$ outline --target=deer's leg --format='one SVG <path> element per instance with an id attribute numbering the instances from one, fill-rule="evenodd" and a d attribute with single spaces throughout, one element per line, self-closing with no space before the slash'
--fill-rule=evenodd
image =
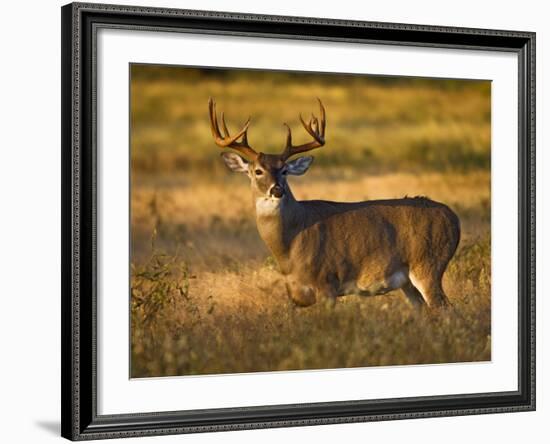
<path id="1" fill-rule="evenodd" d="M 336 302 L 337 292 L 334 287 L 328 284 L 320 288 L 317 289 L 317 301 L 322 302 L 327 306 L 334 307 Z"/>
<path id="2" fill-rule="evenodd" d="M 438 307 L 443 307 L 443 308 L 452 306 L 444 291 L 442 285 L 442 279 L 441 277 L 435 280 L 430 288 L 428 292 L 429 296 L 428 296 L 431 302 L 431 306 Z"/>
<path id="3" fill-rule="evenodd" d="M 315 304 L 316 300 L 316 293 L 314 289 L 308 286 L 302 285 L 296 282 L 291 279 L 287 279 L 286 284 L 287 291 L 288 295 L 293 302 L 298 306 L 302 307 L 306 307 Z"/>
<path id="4" fill-rule="evenodd" d="M 426 306 L 426 302 L 418 289 L 408 280 L 401 289 L 404 293 L 411 306 L 418 310 Z"/>
<path id="5" fill-rule="evenodd" d="M 412 271 L 409 276 L 412 283 L 421 293 L 425 301 L 430 308 L 438 308 L 451 306 L 442 286 L 442 273 Z"/>

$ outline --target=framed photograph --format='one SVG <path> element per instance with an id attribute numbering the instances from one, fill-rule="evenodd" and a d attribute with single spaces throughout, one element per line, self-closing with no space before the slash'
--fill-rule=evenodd
<path id="1" fill-rule="evenodd" d="M 62 436 L 77 440 L 535 410 L 535 34 L 525 32 L 74 3 L 62 7 Z"/>

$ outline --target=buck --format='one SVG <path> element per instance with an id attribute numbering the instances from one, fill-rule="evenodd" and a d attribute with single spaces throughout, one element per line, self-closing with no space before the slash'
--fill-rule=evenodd
<path id="1" fill-rule="evenodd" d="M 284 276 L 289 297 L 299 306 L 309 306 L 322 299 L 334 303 L 337 297 L 353 294 L 367 296 L 384 294 L 399 288 L 414 307 L 441 307 L 450 304 L 442 287 L 442 278 L 448 264 L 457 249 L 460 237 L 460 224 L 457 215 L 444 204 L 422 197 L 354 202 L 336 202 L 320 200 L 296 200 L 287 182 L 287 175 L 303 175 L 313 162 L 313 156 L 292 157 L 323 146 L 325 142 L 326 119 L 324 106 L 319 99 L 320 117 L 312 116 L 307 124 L 300 114 L 300 121 L 312 140 L 300 145 L 293 145 L 291 128 L 285 123 L 287 131 L 285 146 L 281 154 L 266 154 L 255 150 L 249 145 L 247 134 L 251 118 L 236 134 L 230 135 L 222 111 L 220 128 L 215 101 L 209 99 L 210 126 L 215 143 L 222 148 L 231 148 L 244 156 L 228 151 L 221 153 L 229 170 L 247 175 L 250 180 L 259 234 L 277 261 Z"/>

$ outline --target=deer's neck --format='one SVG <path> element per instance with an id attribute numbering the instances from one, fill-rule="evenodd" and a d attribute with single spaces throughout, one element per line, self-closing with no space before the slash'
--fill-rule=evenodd
<path id="1" fill-rule="evenodd" d="M 288 193 L 283 199 L 277 200 L 261 197 L 255 197 L 255 203 L 257 227 L 260 235 L 267 246 L 280 264 L 284 273 L 285 265 L 288 260 L 291 241 L 303 227 L 304 214 L 304 210 L 300 202 L 296 201 L 292 194 Z"/>

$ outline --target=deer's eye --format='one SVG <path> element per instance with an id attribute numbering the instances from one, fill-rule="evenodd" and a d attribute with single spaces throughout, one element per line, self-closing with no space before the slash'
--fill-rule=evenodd
<path id="1" fill-rule="evenodd" d="M 257 176 L 261 176 L 263 173 L 263 171 L 259 169 L 256 169 L 255 171 L 255 175 Z"/>

